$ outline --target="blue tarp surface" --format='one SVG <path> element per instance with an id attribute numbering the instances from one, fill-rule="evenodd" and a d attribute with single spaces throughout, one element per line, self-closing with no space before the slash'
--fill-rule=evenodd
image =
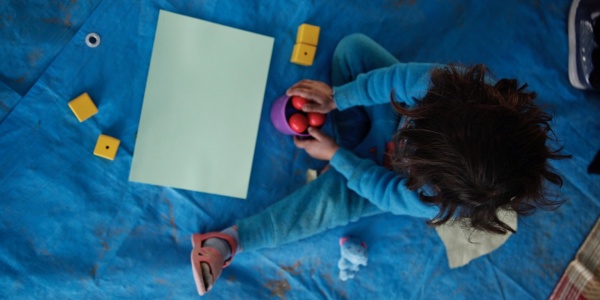
<path id="1" fill-rule="evenodd" d="M 574 158 L 553 164 L 565 180 L 558 194 L 569 200 L 557 210 L 519 219 L 518 232 L 496 251 L 461 268 L 449 269 L 443 244 L 433 228 L 418 219 L 382 214 L 287 245 L 238 255 L 206 299 L 546 299 L 600 214 L 600 176 L 586 174 L 586 168 L 600 146 L 600 93 L 579 91 L 569 85 L 567 19 L 570 1 L 510 0 L 371 0 L 316 1 L 218 0 L 0 0 L 0 299 L 109 299 L 113 298 L 190 299 L 196 295 L 189 262 L 191 233 L 220 229 L 264 209 L 304 184 L 306 169 L 324 166 L 293 146 L 292 138 L 278 133 L 270 123 L 268 111 L 274 100 L 296 81 L 306 78 L 329 82 L 331 55 L 339 39 L 356 31 L 370 36 L 403 61 L 474 64 L 485 63 L 498 78 L 511 77 L 527 83 L 554 115 L 553 128 L 565 152 Z M 276 38 L 261 118 L 248 198 L 244 200 L 129 182 L 129 173 L 159 10 L 163 9 Z M 369 264 L 351 281 L 338 280 L 339 237 L 348 234 L 364 239 L 369 247 Z M 306 68 L 289 62 L 298 27 L 302 22 L 321 26 L 321 36 L 314 65 Z M 80 124 L 66 104 L 84 91 L 97 103 L 100 113 Z M 122 140 L 116 160 L 110 161 L 91 155 L 100 132 Z M 84 37 L 93 31 L 101 36 L 100 47 L 87 48 Z"/>

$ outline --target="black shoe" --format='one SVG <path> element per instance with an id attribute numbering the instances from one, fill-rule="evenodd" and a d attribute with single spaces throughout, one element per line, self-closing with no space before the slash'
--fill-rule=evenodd
<path id="1" fill-rule="evenodd" d="M 569 13 L 568 24 L 569 48 L 569 78 L 572 85 L 577 88 L 582 89 L 600 89 L 597 76 L 600 72 L 600 65 L 596 64 L 596 70 L 594 73 L 594 86 L 590 80 L 590 76 L 595 67 L 592 58 L 593 50 L 599 47 L 600 42 L 600 1 L 596 0 L 573 0 Z"/>

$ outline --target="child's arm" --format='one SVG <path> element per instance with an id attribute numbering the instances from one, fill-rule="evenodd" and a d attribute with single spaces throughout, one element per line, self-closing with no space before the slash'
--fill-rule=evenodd
<path id="1" fill-rule="evenodd" d="M 436 206 L 430 206 L 426 205 L 419 200 L 417 192 L 409 190 L 405 185 L 406 178 L 400 176 L 396 173 L 385 168 L 377 165 L 371 160 L 359 158 L 349 151 L 339 147 L 329 163 L 348 180 L 348 187 L 383 210 L 388 211 L 397 215 L 407 215 L 426 218 L 433 218 L 438 214 L 439 210 Z"/>
<path id="2" fill-rule="evenodd" d="M 333 96 L 338 109 L 343 110 L 350 107 L 360 105 L 365 106 L 379 104 L 389 103 L 392 91 L 394 91 L 396 100 L 405 103 L 410 106 L 414 105 L 415 98 L 419 98 L 423 97 L 429 88 L 431 71 L 435 68 L 442 67 L 441 65 L 426 63 L 399 63 L 392 66 L 371 71 L 367 73 L 358 75 L 355 80 L 344 85 L 333 88 Z"/>
<path id="3" fill-rule="evenodd" d="M 316 128 L 309 128 L 309 132 L 315 139 L 302 140 L 295 137 L 294 142 L 296 146 L 306 151 L 311 157 L 322 160 L 330 161 L 330 164 L 348 180 L 348 187 L 383 210 L 399 215 L 408 215 L 418 217 L 432 218 L 436 216 L 439 208 L 432 206 L 427 206 L 420 201 L 416 192 L 409 190 L 405 185 L 406 178 L 401 177 L 396 173 L 385 168 L 377 165 L 372 160 L 359 158 L 349 151 L 339 147 L 333 139 Z"/>

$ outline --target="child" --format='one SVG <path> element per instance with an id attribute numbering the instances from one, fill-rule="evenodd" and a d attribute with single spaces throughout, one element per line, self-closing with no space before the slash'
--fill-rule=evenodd
<path id="1" fill-rule="evenodd" d="M 193 235 L 192 268 L 198 291 L 201 296 L 212 288 L 223 267 L 228 266 L 238 250 L 249 251 L 296 241 L 337 226 L 342 226 L 360 218 L 385 212 L 428 219 L 428 224 L 435 226 L 452 219 L 468 219 L 473 228 L 500 234 L 514 230 L 498 219 L 496 213 L 499 208 L 511 208 L 521 215 L 532 213 L 538 207 L 553 207 L 561 204 L 552 201 L 545 195 L 544 180 L 561 186 L 562 179 L 549 168 L 548 160 L 567 157 L 546 147 L 551 116 L 540 110 L 534 103 L 535 94 L 524 91 L 525 86 L 519 87 L 516 80 L 503 79 L 494 84 L 486 76 L 487 69 L 481 65 L 465 69 L 456 67 L 417 63 L 401 63 L 377 44 L 362 34 L 347 36 L 338 45 L 333 56 L 332 75 L 333 89 L 325 83 L 307 80 L 299 81 L 287 91 L 287 95 L 301 96 L 310 100 L 302 110 L 332 114 L 337 141 L 315 128 L 308 128 L 313 140 L 294 139 L 295 144 L 314 158 L 329 161 L 331 168 L 315 180 L 256 215 L 242 220 L 224 231 Z M 388 168 L 381 165 L 388 161 Z"/>

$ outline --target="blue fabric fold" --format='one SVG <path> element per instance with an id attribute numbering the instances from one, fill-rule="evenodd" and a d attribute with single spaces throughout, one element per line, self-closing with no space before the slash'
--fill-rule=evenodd
<path id="1" fill-rule="evenodd" d="M 9 87 L 0 81 L 0 125 L 3 120 L 7 117 L 17 103 L 21 100 L 21 96 Z"/>
<path id="2" fill-rule="evenodd" d="M 382 0 L 308 1 L 212 0 L 200 1 L 164 0 L 44 1 L 0 1 L 0 121 L 0 299 L 190 298 L 196 295 L 189 261 L 191 233 L 220 230 L 256 213 L 304 185 L 307 168 L 320 169 L 326 164 L 312 159 L 294 146 L 291 138 L 278 133 L 269 121 L 269 107 L 290 85 L 304 78 L 329 82 L 332 52 L 341 37 L 358 32 L 368 35 L 404 62 L 487 64 L 498 78 L 515 78 L 528 85 L 555 116 L 552 125 L 559 143 L 574 158 L 552 164 L 564 178 L 563 188 L 552 190 L 568 201 L 556 211 L 543 211 L 519 220 L 519 232 L 498 250 L 459 269 L 449 270 L 442 242 L 424 220 L 386 214 L 370 217 L 282 247 L 238 254 L 206 299 L 249 299 L 278 297 L 288 299 L 334 298 L 419 299 L 457 298 L 546 299 L 600 213 L 598 177 L 584 171 L 600 146 L 600 93 L 578 91 L 568 84 L 566 21 L 570 0 L 560 0 L 550 3 L 535 1 L 408 1 Z M 159 8 L 276 38 L 275 40 L 247 201 L 127 181 L 129 174 Z M 348 283 L 337 280 L 338 238 L 350 234 L 367 242 L 370 264 Z M 298 28 L 302 22 L 322 27 L 314 66 L 304 67 L 289 63 Z M 66 103 L 86 91 L 99 108 L 98 114 L 80 124 Z M 102 133 L 121 139 L 121 146 L 113 162 L 92 155 L 98 136 Z M 101 45 L 92 49 L 85 44 L 85 36 L 93 31 L 101 37 Z"/>

